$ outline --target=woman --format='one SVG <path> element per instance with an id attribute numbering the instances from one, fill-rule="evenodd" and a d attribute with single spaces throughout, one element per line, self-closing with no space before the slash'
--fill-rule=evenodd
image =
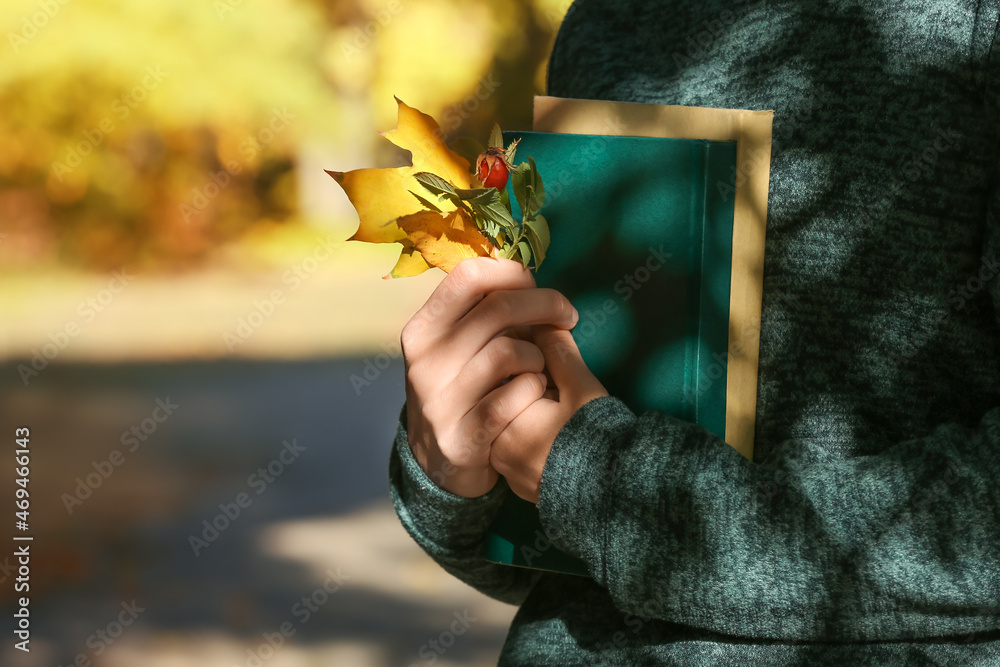
<path id="1" fill-rule="evenodd" d="M 1000 233 L 997 166 L 1000 53 L 992 53 L 1000 12 L 997 2 L 859 0 L 849 3 L 577 0 L 561 27 L 549 64 L 549 95 L 709 107 L 775 110 L 754 461 L 750 462 L 702 428 L 653 411 L 639 416 L 605 390 L 583 365 L 568 332 L 579 317 L 562 295 L 534 287 L 531 276 L 512 261 L 468 260 L 451 273 L 403 331 L 408 398 L 390 463 L 392 500 L 406 529 L 446 570 L 490 596 L 520 605 L 501 655 L 501 665 L 848 664 L 998 664 L 1000 656 L 1000 390 Z M 584 560 L 593 578 L 537 572 L 485 562 L 480 547 L 484 531 L 505 496 L 512 492 L 538 504 L 543 526 L 557 547 Z M 519 325 L 533 325 L 527 341 L 497 335 Z"/>

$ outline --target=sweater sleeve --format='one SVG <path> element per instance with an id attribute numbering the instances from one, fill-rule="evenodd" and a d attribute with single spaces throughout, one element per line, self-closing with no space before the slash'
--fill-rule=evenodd
<path id="1" fill-rule="evenodd" d="M 490 492 L 477 498 L 465 498 L 441 489 L 423 471 L 412 454 L 407 438 L 406 409 L 404 404 L 389 461 L 390 496 L 400 521 L 413 539 L 449 573 L 481 592 L 500 601 L 518 605 L 523 601 L 541 573 L 537 571 L 491 563 L 483 558 L 484 535 L 510 489 L 502 477 Z"/>
<path id="2" fill-rule="evenodd" d="M 974 430 L 946 424 L 924 438 L 899 443 L 876 455 L 839 461 L 805 446 L 789 451 L 771 466 L 752 463 L 704 429 L 654 411 L 636 417 L 618 398 L 606 397 L 590 401 L 569 420 L 555 441 L 543 474 L 539 507 L 543 526 L 554 545 L 583 559 L 622 611 L 742 636 L 766 637 L 778 627 L 784 639 L 868 640 L 947 635 L 1000 628 L 1000 448 L 1000 408 L 989 411 Z"/>

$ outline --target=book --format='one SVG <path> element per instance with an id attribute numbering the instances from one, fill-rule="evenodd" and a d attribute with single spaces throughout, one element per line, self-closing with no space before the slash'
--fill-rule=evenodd
<path id="1" fill-rule="evenodd" d="M 567 296 L 581 315 L 572 333 L 586 364 L 610 392 L 638 413 L 655 409 L 702 426 L 752 459 L 761 289 L 772 113 L 538 97 L 535 104 L 535 132 L 504 132 L 505 144 L 518 139 L 517 162 L 532 157 L 545 181 L 545 203 L 542 211 L 549 223 L 552 244 L 535 278 L 538 286 L 555 288 Z M 487 532 L 484 545 L 487 561 L 587 576 L 586 564 L 550 545 L 534 505 L 510 493 Z"/>

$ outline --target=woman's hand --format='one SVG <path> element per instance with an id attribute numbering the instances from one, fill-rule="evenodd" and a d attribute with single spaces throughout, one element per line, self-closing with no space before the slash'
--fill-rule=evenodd
<path id="1" fill-rule="evenodd" d="M 585 365 L 570 331 L 549 326 L 532 327 L 532 339 L 544 356 L 546 370 L 553 380 L 544 395 L 519 413 L 494 441 L 490 456 L 490 462 L 495 470 L 505 477 L 511 489 L 520 497 L 537 504 L 539 500 L 542 473 L 555 438 L 571 416 L 585 404 L 595 398 L 609 395 L 607 390 Z"/>
<path id="2" fill-rule="evenodd" d="M 405 365 L 408 437 L 413 456 L 430 478 L 441 488 L 464 497 L 478 497 L 492 490 L 499 476 L 490 463 L 492 442 L 523 410 L 543 396 L 546 389 L 545 358 L 536 343 L 503 335 L 512 327 L 546 324 L 563 331 L 574 327 L 579 315 L 567 299 L 555 290 L 536 288 L 532 274 L 519 263 L 507 259 L 474 258 L 460 261 L 402 330 L 401 341 Z"/>

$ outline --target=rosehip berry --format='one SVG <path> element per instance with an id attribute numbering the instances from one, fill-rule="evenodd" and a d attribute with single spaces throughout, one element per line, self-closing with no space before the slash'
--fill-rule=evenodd
<path id="1" fill-rule="evenodd" d="M 488 149 L 477 157 L 476 168 L 477 175 L 483 187 L 501 190 L 506 186 L 511 166 L 507 163 L 504 149 L 495 147 Z"/>

